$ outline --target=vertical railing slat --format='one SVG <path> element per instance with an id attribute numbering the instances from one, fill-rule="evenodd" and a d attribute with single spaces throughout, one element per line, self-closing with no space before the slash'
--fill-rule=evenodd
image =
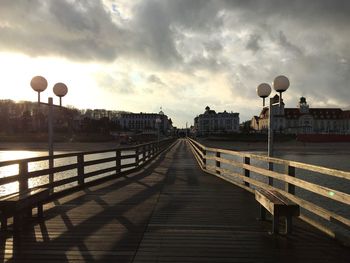
<path id="1" fill-rule="evenodd" d="M 295 192 L 295 186 L 292 184 L 286 182 L 285 185 L 285 190 L 289 193 L 293 194 L 294 196 Z M 288 165 L 286 167 L 286 172 L 289 176 L 294 177 L 295 177 L 295 167 Z"/>
<path id="2" fill-rule="evenodd" d="M 139 165 L 139 149 L 140 148 L 136 147 L 135 152 L 135 164 L 137 168 Z"/>
<path id="3" fill-rule="evenodd" d="M 24 161 L 20 161 L 19 164 L 19 192 L 22 192 L 27 190 L 28 188 L 28 162 Z"/>
<path id="4" fill-rule="evenodd" d="M 206 149 L 202 149 L 203 157 L 203 169 L 206 169 Z"/>
<path id="5" fill-rule="evenodd" d="M 271 171 L 275 170 L 274 169 L 274 164 L 271 162 L 269 162 L 268 165 L 268 169 Z M 271 186 L 273 186 L 273 178 L 272 177 L 268 177 L 268 184 Z"/>
<path id="6" fill-rule="evenodd" d="M 216 168 L 216 173 L 220 175 L 222 173 L 217 169 L 220 169 L 221 165 L 220 161 L 216 160 L 216 166 L 217 170 Z M 219 158 L 220 158 L 221 154 L 220 156 L 220 152 L 216 152 L 216 157 Z"/>
<path id="7" fill-rule="evenodd" d="M 121 152 L 120 150 L 116 150 L 116 155 L 115 159 L 116 163 L 116 174 L 119 174 L 121 171 Z"/>
<path id="8" fill-rule="evenodd" d="M 80 185 L 84 184 L 84 154 L 82 153 L 78 153 L 77 157 L 78 171 L 78 184 Z"/>
<path id="9" fill-rule="evenodd" d="M 248 169 L 244 169 L 244 176 L 246 177 L 250 177 L 250 170 Z M 244 160 L 244 164 L 250 165 L 250 159 L 251 158 L 247 157 L 242 158 L 244 159 L 243 162 Z M 248 187 L 251 185 L 247 182 L 243 183 L 246 184 L 244 185 Z"/>

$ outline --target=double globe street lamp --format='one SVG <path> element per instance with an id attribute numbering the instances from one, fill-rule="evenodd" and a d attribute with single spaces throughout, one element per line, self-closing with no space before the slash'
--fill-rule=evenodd
<path id="1" fill-rule="evenodd" d="M 288 78 L 286 76 L 280 75 L 275 78 L 273 82 L 273 87 L 275 91 L 279 93 L 279 102 L 278 104 L 280 109 L 282 106 L 282 93 L 286 91 L 289 87 L 290 83 Z M 269 110 L 268 131 L 268 156 L 271 157 L 273 156 L 273 106 L 277 104 L 273 102 L 273 98 L 270 98 L 269 103 Z M 263 107 L 265 107 L 265 98 L 269 97 L 271 93 L 271 87 L 269 84 L 265 83 L 261 83 L 257 88 L 256 90 L 259 97 L 263 98 Z"/>
<path id="2" fill-rule="evenodd" d="M 60 100 L 59 106 L 53 104 L 53 98 L 51 97 L 48 98 L 48 103 L 44 103 L 40 101 L 40 93 L 46 90 L 48 83 L 46 79 L 44 77 L 40 76 L 36 76 L 34 77 L 33 77 L 30 83 L 32 89 L 38 93 L 38 106 L 40 107 L 41 104 L 47 105 L 49 106 L 48 117 L 48 147 L 49 161 L 49 165 L 50 171 L 53 167 L 53 156 L 54 152 L 53 147 L 53 106 L 63 107 L 62 106 L 62 97 L 63 97 L 67 94 L 68 90 L 67 86 L 63 83 L 56 83 L 53 87 L 53 91 L 55 95 L 59 97 L 59 102 Z M 50 185 L 53 181 L 53 175 L 51 172 L 49 175 L 49 179 Z"/>

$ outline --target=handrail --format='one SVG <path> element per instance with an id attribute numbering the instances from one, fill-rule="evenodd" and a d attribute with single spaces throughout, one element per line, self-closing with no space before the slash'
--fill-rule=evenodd
<path id="1" fill-rule="evenodd" d="M 188 137 L 188 142 L 197 161 L 201 169 L 206 172 L 219 177 L 227 181 L 254 193 L 256 187 L 277 190 L 309 212 L 318 217 L 328 221 L 328 224 L 324 224 L 321 220 L 314 220 L 302 210 L 300 218 L 306 222 L 313 225 L 332 237 L 344 237 L 344 233 L 339 234 L 338 230 L 334 228 L 334 225 L 340 226 L 346 234 L 350 234 L 350 219 L 336 211 L 331 211 L 309 200 L 306 200 L 301 196 L 295 193 L 295 187 L 301 188 L 318 196 L 322 196 L 333 202 L 337 202 L 337 204 L 350 205 L 350 193 L 344 192 L 307 181 L 307 177 L 302 179 L 296 177 L 296 168 L 308 172 L 316 172 L 327 176 L 339 178 L 346 181 L 346 183 L 350 183 L 350 172 L 313 165 L 254 154 L 222 149 L 207 147 Z M 252 160 L 281 165 L 285 167 L 286 172 L 279 172 L 269 169 L 267 164 L 265 168 L 253 165 Z M 251 172 L 269 179 L 268 182 L 249 177 Z M 273 185 L 272 178 L 284 183 L 285 190 Z M 238 173 L 230 169 L 223 168 L 222 163 L 231 168 L 241 168 L 243 173 Z M 229 156 L 236 157 L 235 160 L 229 159 Z M 241 159 L 237 161 L 237 156 Z"/>
<path id="2" fill-rule="evenodd" d="M 59 192 L 65 190 L 79 186 L 83 186 L 87 182 L 86 179 L 89 178 L 89 182 L 102 178 L 119 176 L 122 172 L 133 172 L 140 168 L 152 160 L 161 152 L 173 144 L 174 138 L 163 139 L 163 140 L 126 147 L 95 151 L 77 152 L 65 154 L 58 154 L 51 157 L 54 161 L 65 158 L 70 158 L 64 164 L 56 165 L 51 168 L 47 168 L 50 157 L 46 156 L 6 161 L 0 162 L 0 169 L 9 166 L 17 165 L 16 172 L 0 178 L 0 187 L 7 187 L 9 184 L 18 183 L 18 187 L 11 188 L 11 192 L 23 191 L 29 188 L 36 187 L 47 187 L 51 189 L 51 195 Z M 48 179 L 50 174 L 53 174 L 53 181 L 38 183 L 32 185 L 31 181 L 33 178 L 44 177 Z M 46 167 L 32 170 L 31 164 L 44 161 Z M 90 158 L 94 154 L 102 154 L 97 158 Z M 131 155 L 128 151 L 134 152 Z M 3 194 L 7 196 L 8 192 Z M 125 155 L 121 154 L 126 151 Z"/>

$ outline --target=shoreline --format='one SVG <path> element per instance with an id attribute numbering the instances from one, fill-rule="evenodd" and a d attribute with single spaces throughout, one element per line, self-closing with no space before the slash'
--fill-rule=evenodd
<path id="1" fill-rule="evenodd" d="M 350 142 L 318 143 L 307 143 L 292 141 L 285 142 L 275 142 L 274 149 L 276 151 L 309 153 L 342 154 L 340 153 L 350 154 Z M 236 151 L 254 151 L 267 152 L 267 142 L 251 142 L 229 141 L 223 141 L 217 140 L 217 141 L 202 139 L 197 139 L 200 143 L 208 147 L 226 149 Z M 102 142 L 98 143 L 94 142 L 60 142 L 54 143 L 54 151 L 88 151 L 112 149 L 120 147 L 120 144 L 114 141 Z M 0 142 L 0 151 L 47 151 L 48 147 L 48 144 L 44 142 L 35 142 L 31 143 L 27 142 Z"/>
<path id="2" fill-rule="evenodd" d="M 274 151 L 279 152 L 279 151 L 288 152 L 306 153 L 310 154 L 314 153 L 321 154 L 319 153 L 330 154 L 350 154 L 350 142 L 342 142 L 320 143 L 316 143 L 306 142 L 306 143 L 295 141 L 289 141 L 285 142 L 274 142 Z M 250 142 L 228 141 L 215 141 L 203 139 L 197 140 L 202 144 L 208 147 L 215 148 L 219 148 L 236 151 L 256 151 L 267 152 L 267 142 Z"/>
<path id="3" fill-rule="evenodd" d="M 120 144 L 112 141 L 113 142 L 105 142 L 97 143 L 95 142 L 91 143 L 87 142 L 79 143 L 81 142 L 68 143 L 70 142 L 64 143 L 60 142 L 54 143 L 54 150 L 57 151 L 73 151 L 71 152 L 88 151 L 103 150 L 112 149 L 120 147 Z M 43 142 L 37 142 L 33 143 L 25 142 L 7 142 L 9 143 L 4 142 L 0 142 L 0 151 L 48 151 L 48 144 Z"/>

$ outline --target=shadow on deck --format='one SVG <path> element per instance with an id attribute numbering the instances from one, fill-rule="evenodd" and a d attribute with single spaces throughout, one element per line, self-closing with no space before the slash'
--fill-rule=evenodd
<path id="1" fill-rule="evenodd" d="M 39 223 L 34 221 L 27 224 L 21 234 L 18 243 L 14 244 L 12 236 L 1 234 L 0 242 L 1 250 L 0 261 L 11 262 L 163 262 L 348 262 L 350 255 L 349 250 L 301 221 L 297 219 L 292 236 L 271 236 L 267 233 L 271 227 L 271 222 L 260 222 L 256 220 L 258 213 L 258 205 L 253 195 L 216 177 L 206 174 L 199 169 L 185 140 L 179 140 L 175 146 L 142 171 L 90 187 L 45 205 L 45 220 Z"/>

